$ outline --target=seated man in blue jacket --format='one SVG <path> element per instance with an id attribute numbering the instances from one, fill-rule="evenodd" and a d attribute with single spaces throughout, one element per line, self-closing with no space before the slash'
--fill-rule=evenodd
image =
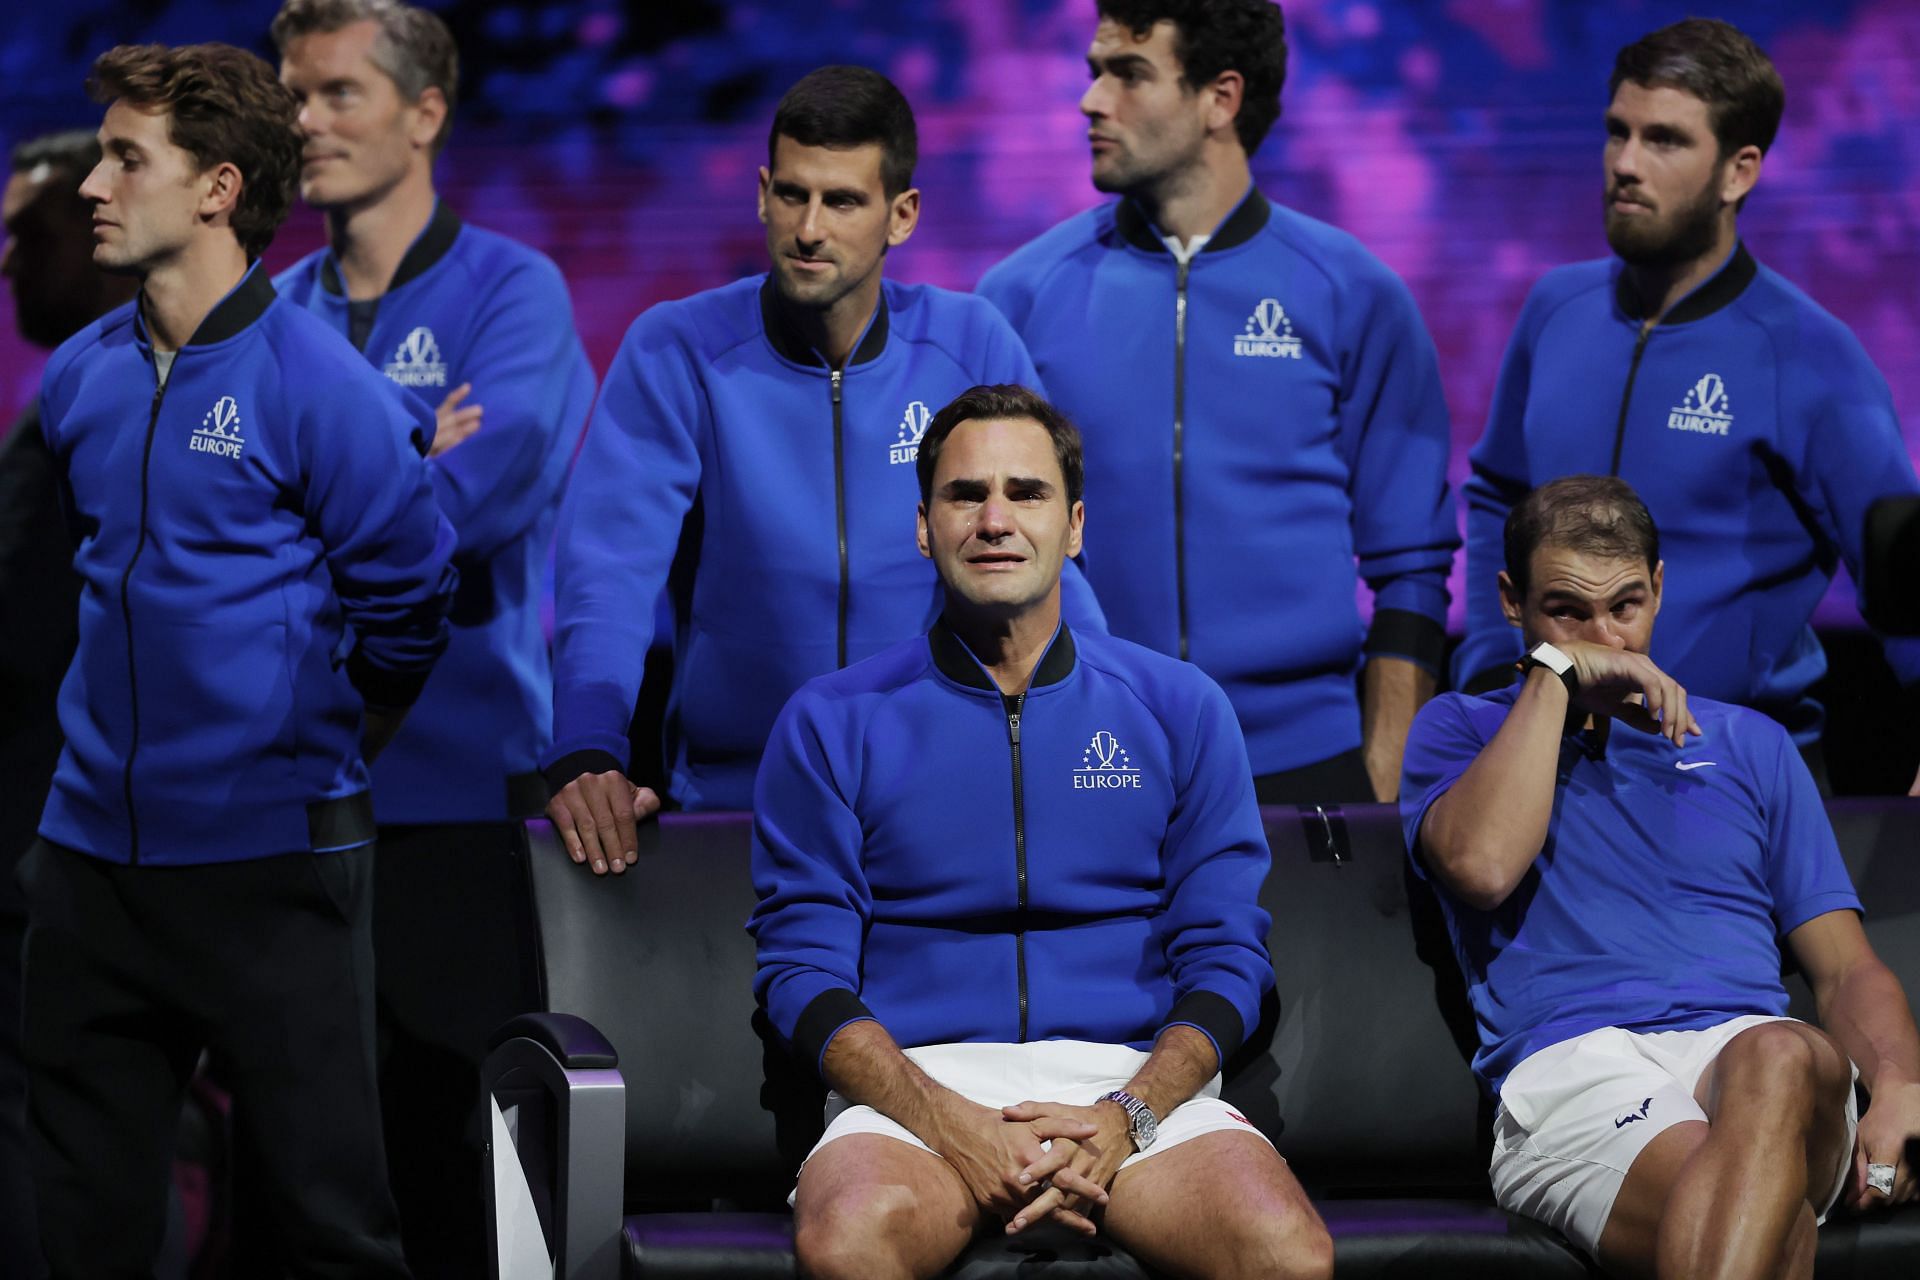
<path id="1" fill-rule="evenodd" d="M 939 608 L 936 577 L 899 534 L 913 491 L 913 461 L 932 409 L 976 384 L 1037 382 L 1020 340 L 989 304 L 966 295 L 883 280 L 886 256 L 914 233 L 921 199 L 911 182 L 918 149 L 912 109 L 891 81 L 862 67 L 827 67 L 805 76 L 781 100 L 770 128 L 768 165 L 759 171 L 759 210 L 773 267 L 768 273 L 649 309 L 634 322 L 608 371 L 562 511 L 556 552 L 555 739 L 544 764 L 555 795 L 548 811 L 572 856 L 599 873 L 622 871 L 634 848 L 633 822 L 658 806 L 652 792 L 628 782 L 628 730 L 654 625 L 654 603 L 671 581 L 677 622 L 666 744 L 671 800 L 687 809 L 748 809 L 759 756 L 781 705 L 803 683 L 925 630 Z M 1068 568 L 1069 618 L 1079 625 L 1105 627 L 1078 568 Z"/>
<path id="2" fill-rule="evenodd" d="M 1118 639 L 1073 631 L 1061 622 L 1060 570 L 1082 539 L 1081 444 L 1072 424 L 1033 391 L 1007 386 L 973 388 L 935 415 L 920 446 L 918 544 L 944 586 L 944 609 L 931 631 L 803 686 L 780 714 L 755 784 L 756 992 L 778 1033 L 833 1089 L 827 1131 L 803 1167 L 795 1194 L 797 1252 L 811 1277 L 934 1276 L 988 1225 L 1016 1233 L 1049 1216 L 1090 1234 L 1098 1224 L 1147 1263 L 1185 1276 L 1326 1276 L 1331 1242 L 1300 1188 L 1266 1139 L 1218 1097 L 1219 1070 L 1253 1025 L 1272 975 L 1258 893 L 1269 863 L 1242 737 L 1223 693 L 1196 668 Z"/>
<path id="3" fill-rule="evenodd" d="M 1838 1200 L 1869 1207 L 1913 1200 L 1916 1179 L 1905 1153 L 1920 1134 L 1920 1037 L 1900 983 L 1875 955 L 1859 924 L 1860 906 L 1810 774 L 1783 727 L 1756 711 L 1695 696 L 1648 657 L 1667 579 L 1653 518 L 1621 479 L 1574 475 L 1534 490 L 1507 518 L 1500 600 L 1525 647 L 1522 681 L 1484 696 L 1445 694 L 1421 710 L 1408 741 L 1401 810 L 1415 870 L 1435 882 L 1481 1032 L 1474 1071 L 1498 1101 L 1491 1174 L 1498 1203 L 1551 1224 L 1615 1274 L 1690 1279 L 1812 1275 L 1816 1225 Z M 1823 1030 L 1785 1017 L 1781 939 L 1812 986 Z M 1855 1117 L 1855 1075 L 1873 1100 Z"/>
<path id="4" fill-rule="evenodd" d="M 1467 634 L 1454 659 L 1456 684 L 1473 691 L 1507 683 L 1519 652 L 1495 585 L 1502 558 L 1502 522 L 1532 486 L 1581 471 L 1619 475 L 1637 488 L 1665 531 L 1672 580 L 1654 658 L 1691 690 L 1763 711 L 1786 727 L 1825 786 L 1820 741 L 1825 713 L 1811 691 L 1828 664 L 1809 621 L 1842 561 L 1859 582 L 1866 511 L 1878 497 L 1920 493 L 1889 388 L 1854 334 L 1792 283 L 1756 260 L 1738 234 L 1738 212 L 1758 188 L 1784 109 L 1785 90 L 1775 66 L 1745 35 L 1723 21 L 1692 18 L 1653 32 L 1618 52 L 1605 119 L 1605 233 L 1615 256 L 1555 268 L 1537 283 L 1520 312 L 1467 483 Z M 1887 640 L 1886 656 L 1903 685 L 1920 688 L 1920 639 Z"/>
<path id="5" fill-rule="evenodd" d="M 204 1047 L 220 1059 L 257 1181 L 296 1275 L 405 1277 L 384 1159 L 376 1085 L 370 918 L 374 823 L 366 762 L 393 733 L 445 644 L 454 533 L 437 508 L 422 455 L 434 424 L 313 315 L 277 296 L 259 259 L 287 211 L 300 159 L 297 106 L 262 60 L 229 46 L 119 46 L 96 61 L 91 89 L 108 107 L 99 134 L 104 156 L 80 189 L 93 206 L 94 263 L 141 280 L 139 297 L 83 329 L 54 352 L 43 377 L 41 421 L 59 473 L 82 582 L 77 650 L 59 697 L 65 745 L 23 879 L 29 902 L 23 1032 L 42 1243 L 55 1278 L 148 1275 L 161 1240 L 172 1144 L 182 1093 Z"/>

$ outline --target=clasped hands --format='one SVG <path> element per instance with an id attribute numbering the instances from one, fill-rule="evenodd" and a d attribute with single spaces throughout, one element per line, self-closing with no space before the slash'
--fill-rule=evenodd
<path id="1" fill-rule="evenodd" d="M 1015 1234 L 1050 1217 L 1083 1234 L 1096 1234 L 1090 1214 L 1108 1202 L 1107 1187 L 1125 1159 L 1133 1154 L 1125 1110 L 1108 1101 L 1086 1107 L 1054 1102 L 1026 1101 L 997 1111 L 972 1105 L 939 1136 L 939 1150 L 959 1174 L 978 1205 L 1006 1222 L 1007 1234 Z"/>

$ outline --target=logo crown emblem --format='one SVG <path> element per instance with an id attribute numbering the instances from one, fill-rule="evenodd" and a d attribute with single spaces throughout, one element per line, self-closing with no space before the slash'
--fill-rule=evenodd
<path id="1" fill-rule="evenodd" d="M 439 363 L 440 356 L 434 336 L 429 328 L 422 326 L 413 329 L 399 347 L 395 356 L 396 362 L 407 364 L 420 364 Z"/>
<path id="2" fill-rule="evenodd" d="M 236 434 L 239 423 L 239 412 L 237 403 L 232 396 L 221 396 L 203 418 L 203 427 L 211 434 L 225 438 L 230 438 Z"/>
<path id="3" fill-rule="evenodd" d="M 1281 304 L 1274 298 L 1265 298 L 1260 301 L 1246 322 L 1246 336 L 1263 341 L 1279 340 L 1291 334 L 1291 325 Z"/>
<path id="4" fill-rule="evenodd" d="M 1689 407 L 1698 411 L 1713 413 L 1726 413 L 1727 394 L 1724 382 L 1718 374 L 1707 373 L 1698 380 L 1688 394 Z"/>
<path id="5" fill-rule="evenodd" d="M 903 445 L 916 445 L 920 443 L 931 421 L 932 413 L 924 402 L 916 400 L 909 403 L 903 416 L 896 443 Z"/>

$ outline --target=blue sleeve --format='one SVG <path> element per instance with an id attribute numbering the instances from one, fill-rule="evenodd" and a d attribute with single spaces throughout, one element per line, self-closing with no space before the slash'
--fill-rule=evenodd
<path id="1" fill-rule="evenodd" d="M 1464 485 L 1467 535 L 1465 635 L 1453 658 L 1452 684 L 1470 692 L 1507 684 L 1522 647 L 1520 632 L 1507 622 L 1501 607 L 1497 576 L 1505 567 L 1504 528 L 1507 515 L 1531 488 L 1523 425 L 1529 390 L 1533 330 L 1531 297 L 1523 311 L 1502 361 L 1483 436 L 1469 453 L 1470 474 Z"/>
<path id="2" fill-rule="evenodd" d="M 1359 572 L 1374 593 L 1375 626 L 1369 637 L 1368 654 L 1405 658 L 1436 672 L 1443 666 L 1449 573 L 1459 540 L 1455 512 L 1446 477 L 1450 446 L 1450 423 L 1439 375 L 1437 352 L 1406 285 L 1384 267 L 1373 263 L 1373 271 L 1357 278 L 1341 313 L 1339 345 L 1342 387 L 1337 407 L 1342 443 L 1349 462 L 1353 539 Z"/>
<path id="3" fill-rule="evenodd" d="M 1273 984 L 1272 965 L 1265 944 L 1272 919 L 1258 903 L 1271 859 L 1254 793 L 1252 773 L 1239 724 L 1223 691 L 1207 680 L 1189 739 L 1189 754 L 1163 848 L 1166 885 L 1165 945 L 1176 998 L 1165 1025 L 1190 1025 L 1208 1035 L 1224 1064 L 1258 1022 L 1260 998 Z"/>
<path id="4" fill-rule="evenodd" d="M 628 768 L 628 733 L 660 598 L 702 475 L 698 439 L 705 409 L 694 354 L 658 308 L 639 316 L 624 339 L 608 372 L 561 507 L 556 539 L 556 596 L 554 650 L 554 743 L 541 762 L 550 786 L 556 791 L 578 774 Z"/>
<path id="5" fill-rule="evenodd" d="M 412 705 L 448 639 L 446 616 L 458 578 L 451 562 L 456 535 L 438 507 L 417 441 L 432 437 L 432 413 L 418 399 L 396 394 L 371 368 L 356 364 L 292 410 L 301 425 L 297 438 L 305 490 L 305 517 L 320 539 L 343 615 L 358 641 L 348 660 L 349 677 L 370 706 L 388 709 Z"/>
<path id="6" fill-rule="evenodd" d="M 873 908 L 862 859 L 863 832 L 850 800 L 855 781 L 844 777 L 839 756 L 853 751 L 834 742 L 831 709 L 803 689 L 790 700 L 774 726 L 756 778 L 751 866 L 758 901 L 746 926 L 757 942 L 756 996 L 778 1034 L 816 1070 L 833 1035 L 850 1022 L 872 1017 L 859 999 L 861 947 Z"/>
<path id="7" fill-rule="evenodd" d="M 585 421 L 592 395 L 592 373 L 577 335 L 565 282 L 548 262 L 537 260 L 520 264 L 499 281 L 485 300 L 472 344 L 462 361 L 462 378 L 473 386 L 466 403 L 483 408 L 481 430 L 430 463 L 436 495 L 458 534 L 461 559 L 483 562 L 529 531 L 559 497 L 574 444 Z"/>
<path id="8" fill-rule="evenodd" d="M 1837 910 L 1862 911 L 1862 906 L 1847 871 L 1817 786 L 1794 743 L 1784 730 L 1769 721 L 1760 725 L 1754 736 L 1763 733 L 1771 748 L 1772 768 L 1755 779 L 1771 783 L 1764 800 L 1769 839 L 1766 874 L 1778 934 L 1783 937 L 1815 917 Z"/>
<path id="9" fill-rule="evenodd" d="M 1419 854 L 1419 835 L 1427 812 L 1466 772 L 1489 740 L 1466 712 L 1469 700 L 1458 694 L 1444 694 L 1426 703 L 1415 716 L 1405 746 L 1399 804 L 1405 842 L 1416 873 L 1425 879 L 1428 873 Z"/>
<path id="10" fill-rule="evenodd" d="M 1838 548 L 1857 587 L 1861 581 L 1867 508 L 1882 497 L 1920 495 L 1920 481 L 1903 439 L 1888 385 L 1855 337 L 1835 320 L 1809 329 L 1794 351 L 1780 351 L 1778 365 L 1786 382 L 1782 425 L 1798 431 L 1802 455 L 1796 462 L 1801 500 L 1812 511 L 1824 535 Z M 1887 660 L 1904 686 L 1920 683 L 1920 638 L 1882 638 Z"/>
<path id="11" fill-rule="evenodd" d="M 1024 327 L 1030 314 L 1032 294 L 1018 273 L 1015 255 L 998 263 L 984 274 L 976 287 L 976 293 L 994 306 L 1017 333 L 1024 333 Z"/>

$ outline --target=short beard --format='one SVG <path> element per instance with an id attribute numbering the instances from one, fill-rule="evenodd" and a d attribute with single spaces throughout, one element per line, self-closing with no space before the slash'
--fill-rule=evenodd
<path id="1" fill-rule="evenodd" d="M 1660 269 L 1695 261 L 1710 251 L 1716 242 L 1721 204 L 1718 197 L 1719 175 L 1717 171 L 1714 178 L 1694 199 L 1675 209 L 1662 226 L 1634 226 L 1635 221 L 1652 221 L 1617 216 L 1608 205 L 1605 220 L 1606 237 L 1612 250 L 1626 262 L 1636 267 Z"/>

